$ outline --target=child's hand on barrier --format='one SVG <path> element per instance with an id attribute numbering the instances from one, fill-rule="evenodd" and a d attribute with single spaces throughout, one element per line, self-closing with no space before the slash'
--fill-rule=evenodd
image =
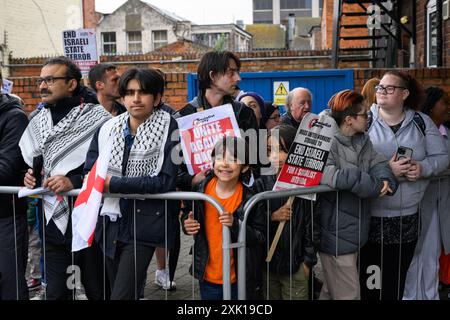
<path id="1" fill-rule="evenodd" d="M 200 225 L 197 220 L 194 219 L 192 211 L 188 213 L 188 220 L 187 218 L 184 222 L 184 226 L 186 231 L 188 235 L 193 235 L 197 234 L 200 228 Z"/>
<path id="2" fill-rule="evenodd" d="M 232 213 L 226 212 L 221 213 L 223 214 L 219 214 L 219 219 L 220 223 L 228 227 L 231 227 L 233 224 L 233 218 L 234 220 Z"/>
<path id="3" fill-rule="evenodd" d="M 288 203 L 286 203 L 286 204 L 279 208 L 279 209 L 272 213 L 271 218 L 272 221 L 285 221 L 290 220 L 292 214 L 291 205 Z"/>
<path id="4" fill-rule="evenodd" d="M 385 195 L 389 192 L 390 193 L 392 193 L 392 191 L 390 187 L 389 186 L 388 181 L 384 180 L 383 183 L 383 188 L 381 189 L 379 197 L 381 197 Z"/>

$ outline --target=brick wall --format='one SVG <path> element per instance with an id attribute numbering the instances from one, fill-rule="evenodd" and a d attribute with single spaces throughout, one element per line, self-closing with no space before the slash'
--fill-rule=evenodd
<path id="1" fill-rule="evenodd" d="M 416 6 L 416 49 L 415 56 L 416 66 L 421 67 L 426 67 L 426 43 L 425 45 L 426 20 L 425 16 L 426 10 L 426 5 L 429 0 L 418 0 Z"/>
<path id="2" fill-rule="evenodd" d="M 429 0 L 418 0 L 416 10 L 416 32 L 417 36 L 416 51 L 416 65 L 419 67 L 426 67 L 426 6 Z M 450 67 L 450 19 L 442 20 L 442 65 L 445 67 Z"/>
<path id="3" fill-rule="evenodd" d="M 422 84 L 424 88 L 431 86 L 439 86 L 445 91 L 450 94 L 450 68 L 425 68 L 421 69 L 400 69 L 414 77 Z M 389 69 L 360 69 L 356 70 L 355 69 L 354 80 L 355 91 L 361 91 L 362 88 L 367 80 L 374 77 L 381 78 L 382 76 Z"/>
<path id="4" fill-rule="evenodd" d="M 333 24 L 334 0 L 324 0 L 323 5 L 321 28 L 322 32 L 322 48 L 331 50 L 333 41 Z M 341 20 L 341 25 L 346 25 L 367 24 L 367 16 L 355 17 L 344 16 Z M 347 29 L 343 28 L 341 31 L 341 36 L 368 36 L 368 28 L 361 28 Z M 345 41 L 341 40 L 340 45 L 341 48 L 359 47 L 368 47 L 368 40 L 359 40 Z M 363 12 L 363 10 L 358 4 L 344 4 L 343 7 L 342 12 Z"/>
<path id="5" fill-rule="evenodd" d="M 447 18 L 449 19 L 443 21 L 443 66 L 448 67 L 450 67 L 450 18 Z"/>
<path id="6" fill-rule="evenodd" d="M 82 0 L 83 20 L 83 27 L 86 28 L 94 28 L 94 30 L 97 26 L 97 23 L 99 20 L 101 16 L 100 14 L 95 12 L 95 0 Z"/>

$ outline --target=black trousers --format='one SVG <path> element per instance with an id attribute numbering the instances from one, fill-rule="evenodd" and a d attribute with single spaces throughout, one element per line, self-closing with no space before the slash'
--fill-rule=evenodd
<path id="1" fill-rule="evenodd" d="M 360 263 L 361 268 L 360 275 L 361 300 L 402 300 L 406 277 L 408 269 L 413 257 L 416 244 L 417 241 L 399 244 L 384 244 L 383 247 L 379 244 L 373 243 L 368 243 L 361 248 Z M 375 277 L 380 276 L 381 290 L 373 287 Z M 376 266 L 382 273 L 376 273 L 373 266 Z"/>
<path id="2" fill-rule="evenodd" d="M 103 257 L 98 245 L 94 242 L 91 247 L 79 251 L 72 254 L 70 244 L 58 245 L 46 240 L 45 245 L 45 252 L 44 269 L 46 276 L 47 283 L 46 300 L 68 300 L 73 297 L 76 281 L 80 280 L 85 289 L 86 296 L 90 300 L 101 300 L 106 298 L 104 294 L 103 271 Z M 73 265 L 75 269 L 71 268 Z"/>
<path id="3" fill-rule="evenodd" d="M 150 247 L 137 244 L 136 245 L 132 244 L 118 243 L 117 246 L 115 259 L 107 259 L 107 269 L 109 281 L 112 285 L 111 300 L 137 300 L 143 288 L 148 267 L 155 251 L 155 247 Z"/>
<path id="4" fill-rule="evenodd" d="M 27 222 L 25 213 L 11 217 L 0 218 L 0 300 L 28 300 L 29 296 L 25 275 L 28 252 L 28 241 Z"/>

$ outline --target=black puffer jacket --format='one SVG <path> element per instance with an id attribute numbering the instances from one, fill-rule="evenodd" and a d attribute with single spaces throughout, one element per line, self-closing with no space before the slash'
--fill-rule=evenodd
<path id="1" fill-rule="evenodd" d="M 246 233 L 246 299 L 262 299 L 262 272 L 264 248 L 266 231 L 267 227 L 265 213 L 256 205 L 252 211 L 251 211 L 247 220 Z M 194 236 L 194 273 L 190 266 L 190 272 L 198 281 L 203 281 L 207 263 L 209 258 L 208 244 L 205 231 L 205 217 L 204 202 L 195 200 L 194 217 L 200 224 L 200 229 L 198 234 Z M 232 244 L 237 242 L 239 233 L 239 220 L 243 221 L 244 215 L 244 204 L 254 195 L 251 190 L 244 186 L 243 197 L 243 201 L 233 214 L 234 218 L 234 222 L 230 230 Z M 199 184 L 195 191 L 205 193 L 206 186 L 214 176 L 210 175 Z M 184 227 L 184 221 L 188 218 L 188 214 L 192 209 L 189 203 L 183 210 L 183 214 L 181 220 L 183 230 L 186 234 Z M 238 250 L 234 249 L 235 268 L 236 276 L 238 275 Z"/>
<path id="2" fill-rule="evenodd" d="M 8 95 L 4 95 L 0 94 L 0 186 L 22 186 L 24 176 L 27 166 L 23 160 L 19 144 L 20 139 L 28 124 L 28 120 L 26 114 L 22 111 L 18 100 Z M 13 205 L 11 199 L 11 195 L 0 195 L 0 218 L 8 217 L 13 215 Z M 25 199 L 18 200 L 15 195 L 16 214 L 26 214 L 27 207 Z"/>
<path id="3" fill-rule="evenodd" d="M 270 272 L 283 275 L 297 272 L 303 262 L 309 267 L 315 265 L 317 261 L 316 253 L 318 249 L 320 238 L 320 229 L 315 227 L 312 231 L 312 215 L 314 220 L 318 220 L 319 218 L 314 202 L 301 199 L 296 197 L 292 205 L 293 213 L 290 220 L 286 222 L 279 241 L 269 266 Z M 276 175 L 262 176 L 256 180 L 252 190 L 256 193 L 272 190 L 276 181 Z M 269 206 L 268 211 L 271 214 L 280 208 L 287 202 L 288 198 L 273 199 L 269 200 Z M 269 246 L 271 245 L 279 224 L 277 221 L 269 221 Z M 263 205 L 262 209 L 266 214 L 267 210 L 267 201 L 260 201 Z"/>

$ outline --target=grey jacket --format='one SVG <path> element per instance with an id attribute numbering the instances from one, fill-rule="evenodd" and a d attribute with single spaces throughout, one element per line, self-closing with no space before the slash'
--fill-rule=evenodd
<path id="1" fill-rule="evenodd" d="M 450 210 L 449 212 L 450 204 L 450 176 L 446 176 L 441 178 L 432 180 L 426 190 L 421 203 L 421 235 L 425 235 L 430 227 L 432 216 L 436 211 L 439 219 L 440 232 L 442 243 L 444 248 L 445 254 L 450 254 Z M 450 153 L 450 130 L 445 126 L 446 134 L 444 137 L 447 149 Z M 422 246 L 422 240 L 420 237 L 417 246 Z"/>
<path id="2" fill-rule="evenodd" d="M 321 182 L 340 191 L 320 194 L 318 206 L 321 218 L 319 224 L 321 231 L 320 251 L 328 254 L 341 255 L 355 252 L 366 243 L 368 239 L 371 215 L 370 210 L 371 198 L 378 198 L 383 185 L 383 180 L 388 181 L 390 188 L 395 192 L 397 188 L 397 182 L 387 163 L 387 159 L 375 151 L 367 134 L 363 133 L 349 137 L 336 132 Z"/>
<path id="3" fill-rule="evenodd" d="M 413 149 L 413 153 L 412 158 L 420 163 L 423 177 L 428 178 L 432 176 L 437 175 L 447 167 L 448 163 L 448 152 L 443 138 L 439 132 L 436 126 L 428 116 L 419 112 L 425 123 L 425 136 L 413 121 L 415 111 L 408 109 L 405 117 L 400 128 L 395 134 L 379 115 L 377 105 L 372 105 L 371 109 L 373 116 L 372 124 L 368 131 L 371 140 L 376 151 L 382 154 L 389 159 L 395 154 L 399 146 L 405 146 Z M 409 181 L 404 178 L 399 178 L 399 188 L 395 195 L 391 197 L 384 197 L 372 203 L 372 215 L 378 217 L 392 217 L 410 215 L 418 212 L 419 204 L 429 183 L 428 179 L 421 179 L 413 182 Z"/>

